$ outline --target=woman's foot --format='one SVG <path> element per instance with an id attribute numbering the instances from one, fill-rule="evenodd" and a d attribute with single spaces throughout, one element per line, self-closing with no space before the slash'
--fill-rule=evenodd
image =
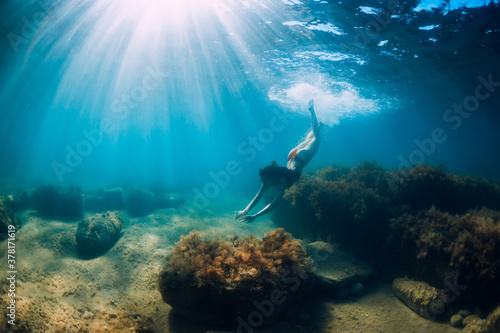
<path id="1" fill-rule="evenodd" d="M 314 99 L 310 99 L 308 103 L 308 107 L 309 111 L 312 111 L 313 113 L 314 109 Z"/>

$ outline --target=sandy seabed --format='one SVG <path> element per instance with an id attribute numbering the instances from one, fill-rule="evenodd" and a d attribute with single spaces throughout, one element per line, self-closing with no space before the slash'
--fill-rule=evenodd
<path id="1" fill-rule="evenodd" d="M 123 212 L 126 220 L 121 238 L 106 254 L 90 260 L 83 259 L 77 254 L 75 235 L 78 223 L 42 219 L 32 211 L 24 211 L 17 215 L 24 224 L 16 233 L 16 284 L 15 297 L 16 311 L 15 326 L 8 324 L 7 307 L 10 300 L 7 263 L 7 241 L 0 242 L 0 282 L 1 311 L 0 331 L 35 332 L 133 332 L 214 333 L 233 332 L 229 329 L 190 321 L 177 313 L 163 301 L 157 286 L 157 277 L 171 248 L 181 235 L 197 229 L 206 237 L 223 236 L 234 234 L 244 236 L 250 233 L 260 237 L 276 227 L 270 219 L 263 218 L 250 224 L 236 222 L 230 214 L 222 215 L 209 211 L 182 210 L 161 210 L 141 218 L 130 218 Z M 402 303 L 393 295 L 389 284 L 381 281 L 369 286 L 365 296 L 344 301 L 334 300 L 312 300 L 300 305 L 299 312 L 311 315 L 312 321 L 306 326 L 283 320 L 255 332 L 437 332 L 460 332 L 446 323 L 433 322 L 420 317 Z"/>

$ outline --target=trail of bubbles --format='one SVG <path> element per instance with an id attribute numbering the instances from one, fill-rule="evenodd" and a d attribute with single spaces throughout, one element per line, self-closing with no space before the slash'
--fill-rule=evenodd
<path id="1" fill-rule="evenodd" d="M 380 111 L 379 100 L 367 99 L 363 98 L 355 87 L 345 82 L 332 82 L 329 86 L 319 85 L 313 85 L 302 82 L 287 88 L 276 86 L 272 87 L 268 94 L 270 99 L 278 101 L 284 105 L 292 112 L 307 113 L 307 103 L 312 97 L 315 101 L 315 109 L 318 120 L 324 122 L 327 126 L 337 125 L 342 118 L 350 118 L 362 115 L 376 113 Z"/>

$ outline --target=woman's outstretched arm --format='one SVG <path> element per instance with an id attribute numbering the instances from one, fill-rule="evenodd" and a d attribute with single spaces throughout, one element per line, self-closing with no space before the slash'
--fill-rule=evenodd
<path id="1" fill-rule="evenodd" d="M 282 199 L 286 188 L 284 178 L 283 181 L 279 184 L 274 197 L 273 200 L 260 211 L 257 213 L 253 215 L 246 215 L 242 216 L 239 218 L 242 222 L 246 222 L 248 223 L 253 221 L 258 217 L 266 214 L 273 210 L 278 204 Z"/>
<path id="2" fill-rule="evenodd" d="M 234 214 L 234 218 L 236 219 L 240 219 L 246 215 L 250 209 L 254 207 L 259 201 L 266 189 L 266 188 L 263 183 L 256 195 L 253 199 L 244 210 L 235 212 Z"/>

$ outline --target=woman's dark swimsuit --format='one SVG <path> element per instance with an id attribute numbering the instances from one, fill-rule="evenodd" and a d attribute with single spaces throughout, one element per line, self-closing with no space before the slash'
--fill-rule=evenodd
<path id="1" fill-rule="evenodd" d="M 298 149 L 293 149 L 289 154 L 287 160 L 289 161 L 293 159 L 294 159 L 299 162 L 305 165 L 304 161 L 301 160 L 298 156 Z"/>
<path id="2" fill-rule="evenodd" d="M 301 172 L 300 170 L 291 170 L 287 168 L 285 169 L 287 170 L 284 174 L 285 181 L 286 185 L 286 189 L 287 188 L 293 185 L 293 183 L 299 179 Z M 294 159 L 304 165 L 306 164 L 297 156 L 298 152 L 298 149 L 294 149 L 289 153 L 287 161 Z"/>

